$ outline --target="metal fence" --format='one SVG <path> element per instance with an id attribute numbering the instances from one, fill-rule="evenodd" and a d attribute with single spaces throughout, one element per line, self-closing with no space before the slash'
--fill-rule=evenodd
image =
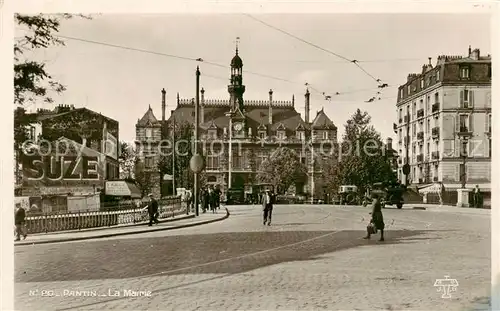
<path id="1" fill-rule="evenodd" d="M 88 228 L 103 227 L 110 227 L 119 225 L 139 223 L 149 221 L 147 210 L 131 206 L 127 209 L 121 208 L 117 210 L 112 210 L 89 212 L 85 212 L 58 214 L 46 214 L 26 217 L 25 222 L 28 234 L 53 232 L 69 230 L 79 230 Z M 172 218 L 178 215 L 183 215 L 187 214 L 187 206 L 186 202 L 181 202 L 181 198 L 179 196 L 175 197 L 165 198 L 159 201 L 159 214 L 158 219 L 163 219 Z"/>

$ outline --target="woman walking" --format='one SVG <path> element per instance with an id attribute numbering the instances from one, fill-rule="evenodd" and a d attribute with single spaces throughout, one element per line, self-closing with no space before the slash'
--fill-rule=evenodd
<path id="1" fill-rule="evenodd" d="M 372 206 L 373 207 L 371 215 L 371 219 L 370 223 L 367 228 L 367 236 L 363 238 L 366 239 L 370 239 L 371 235 L 377 232 L 377 230 L 381 230 L 380 231 L 381 236 L 379 241 L 384 241 L 384 234 L 385 224 L 383 219 L 382 208 L 378 195 L 379 194 L 373 193 L 372 196 L 373 199 Z"/>

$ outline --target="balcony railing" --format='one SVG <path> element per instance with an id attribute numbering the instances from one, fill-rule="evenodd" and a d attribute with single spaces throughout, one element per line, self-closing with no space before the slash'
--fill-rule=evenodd
<path id="1" fill-rule="evenodd" d="M 434 113 L 439 111 L 440 107 L 439 103 L 436 103 L 432 105 L 432 112 Z"/>
<path id="2" fill-rule="evenodd" d="M 472 134 L 469 128 L 470 127 L 464 126 L 460 126 L 458 134 L 461 135 L 470 135 Z"/>
<path id="3" fill-rule="evenodd" d="M 433 160 L 435 160 L 439 159 L 439 151 L 433 151 L 431 155 Z"/>
<path id="4" fill-rule="evenodd" d="M 417 135 L 417 140 L 423 140 L 424 138 L 424 132 L 418 132 Z"/>
<path id="5" fill-rule="evenodd" d="M 423 154 L 419 154 L 418 156 L 417 154 L 417 162 L 419 163 L 423 162 L 424 156 Z"/>
<path id="6" fill-rule="evenodd" d="M 440 130 L 440 128 L 439 127 L 436 127 L 432 128 L 432 137 L 435 138 L 439 138 Z"/>
<path id="7" fill-rule="evenodd" d="M 144 208 L 136 208 L 133 204 L 127 208 L 113 209 L 97 211 L 88 211 L 61 213 L 27 215 L 26 220 L 26 228 L 29 233 L 44 233 L 69 230 L 79 230 L 88 228 L 103 227 L 110 227 L 120 225 L 129 225 L 146 223 L 149 219 L 147 212 Z M 186 214 L 187 203 L 181 201 L 181 197 L 177 196 L 160 200 L 159 205 L 159 214 L 158 219 L 165 219 Z"/>
<path id="8" fill-rule="evenodd" d="M 424 117 L 424 109 L 419 109 L 417 112 L 417 118 L 421 118 Z"/>

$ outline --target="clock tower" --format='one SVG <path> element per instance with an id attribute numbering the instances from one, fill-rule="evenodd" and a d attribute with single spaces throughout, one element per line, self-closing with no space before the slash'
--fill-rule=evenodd
<path id="1" fill-rule="evenodd" d="M 236 112 L 237 108 L 243 112 L 244 112 L 243 95 L 245 91 L 245 87 L 242 81 L 242 70 L 243 64 L 242 60 L 238 54 L 238 45 L 236 45 L 236 53 L 231 62 L 231 72 L 230 85 L 228 85 L 228 91 L 230 95 L 230 103 L 232 112 Z"/>

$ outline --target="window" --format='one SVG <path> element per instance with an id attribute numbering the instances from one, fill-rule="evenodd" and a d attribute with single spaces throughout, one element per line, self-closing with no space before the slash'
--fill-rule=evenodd
<path id="1" fill-rule="evenodd" d="M 430 143 L 427 143 L 427 148 L 426 152 L 427 156 L 429 155 L 430 151 Z"/>
<path id="2" fill-rule="evenodd" d="M 488 133 L 491 133 L 492 121 L 492 114 L 490 114 L 492 113 L 488 114 L 487 119 L 487 129 Z"/>
<path id="3" fill-rule="evenodd" d="M 278 131 L 277 133 L 278 135 L 278 139 L 285 139 L 285 132 L 283 131 Z"/>
<path id="4" fill-rule="evenodd" d="M 219 156 L 217 155 L 209 155 L 207 156 L 207 160 L 206 169 L 209 170 L 218 170 L 219 168 Z"/>
<path id="5" fill-rule="evenodd" d="M 399 140 L 401 143 L 402 137 L 402 129 L 399 129 Z"/>
<path id="6" fill-rule="evenodd" d="M 415 122 L 412 126 L 413 136 L 416 136 L 416 125 Z"/>
<path id="7" fill-rule="evenodd" d="M 460 77 L 463 79 L 468 79 L 469 77 L 469 68 L 467 67 L 462 67 L 460 70 Z"/>
<path id="8" fill-rule="evenodd" d="M 146 128 L 145 131 L 145 137 L 148 138 L 152 138 L 152 129 L 150 128 Z"/>
<path id="9" fill-rule="evenodd" d="M 402 118 L 403 111 L 401 107 L 399 110 L 399 119 L 403 119 Z"/>
<path id="10" fill-rule="evenodd" d="M 488 139 L 488 155 L 490 159 L 492 156 L 492 141 L 491 137 L 489 138 Z"/>
<path id="11" fill-rule="evenodd" d="M 468 132 L 469 122 L 469 115 L 465 114 L 461 114 L 459 117 L 459 127 L 460 132 Z"/>
<path id="12" fill-rule="evenodd" d="M 420 82 L 420 88 L 423 89 L 424 87 L 424 79 L 421 79 Z"/>
<path id="13" fill-rule="evenodd" d="M 266 155 L 263 151 L 259 151 L 256 158 L 256 166 L 259 171 L 263 162 L 267 159 Z"/>
<path id="14" fill-rule="evenodd" d="M 325 131 L 323 133 L 323 139 L 326 140 L 328 139 L 328 133 L 329 132 Z"/>
<path id="15" fill-rule="evenodd" d="M 266 132 L 259 132 L 259 136 L 262 140 L 263 139 L 266 137 Z"/>
<path id="16" fill-rule="evenodd" d="M 243 158 L 241 154 L 239 154 L 239 151 L 233 152 L 232 163 L 233 168 L 237 168 L 242 169 L 243 167 Z"/>
<path id="17" fill-rule="evenodd" d="M 411 85 L 408 85 L 407 88 L 407 92 L 409 96 L 411 93 Z"/>
<path id="18" fill-rule="evenodd" d="M 217 131 L 215 130 L 212 130 L 208 131 L 208 137 L 212 139 L 216 139 L 217 137 Z"/>
<path id="19" fill-rule="evenodd" d="M 297 131 L 297 138 L 301 140 L 304 140 L 305 138 L 305 132 L 303 131 Z"/>
<path id="20" fill-rule="evenodd" d="M 427 133 L 429 133 L 431 128 L 431 122 L 429 118 L 427 121 Z"/>
<path id="21" fill-rule="evenodd" d="M 435 103 L 439 103 L 439 93 L 437 93 L 439 92 L 435 93 L 434 97 L 435 97 L 434 101 Z"/>
<path id="22" fill-rule="evenodd" d="M 420 99 L 419 105 L 419 109 L 423 109 L 424 108 L 424 104 L 423 99 Z"/>
<path id="23" fill-rule="evenodd" d="M 436 72 L 436 81 L 440 81 L 440 73 L 439 68 Z"/>
<path id="24" fill-rule="evenodd" d="M 145 160 L 145 167 L 150 169 L 154 167 L 154 158 L 152 157 L 146 157 Z"/>

